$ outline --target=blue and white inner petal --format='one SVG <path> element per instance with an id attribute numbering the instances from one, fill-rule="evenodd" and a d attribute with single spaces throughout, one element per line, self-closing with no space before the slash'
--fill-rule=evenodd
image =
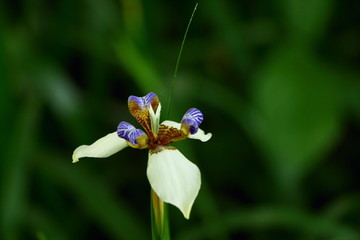
<path id="1" fill-rule="evenodd" d="M 181 122 L 182 127 L 188 126 L 191 134 L 193 134 L 197 133 L 199 125 L 200 125 L 203 120 L 203 115 L 200 110 L 199 110 L 195 108 L 192 108 L 188 110 L 184 115 Z"/>
<path id="2" fill-rule="evenodd" d="M 146 136 L 146 133 L 140 129 L 137 129 L 132 125 L 126 122 L 120 122 L 120 123 L 117 128 L 117 133 L 119 137 L 124 139 L 128 141 L 130 144 L 135 146 L 138 145 L 138 138 L 142 136 Z"/>
<path id="3" fill-rule="evenodd" d="M 156 94 L 152 92 L 151 92 L 146 95 L 147 96 L 142 97 L 130 96 L 128 100 L 128 101 L 132 101 L 136 102 L 138 106 L 142 109 L 148 108 L 151 104 L 153 102 L 154 98 L 158 98 Z"/>

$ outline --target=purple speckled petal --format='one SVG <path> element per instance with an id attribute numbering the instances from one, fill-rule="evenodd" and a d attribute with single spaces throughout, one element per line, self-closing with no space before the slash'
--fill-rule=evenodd
<path id="1" fill-rule="evenodd" d="M 200 125 L 203 120 L 203 115 L 199 110 L 195 108 L 191 108 L 185 113 L 182 119 L 181 124 L 183 126 L 188 126 L 191 134 L 195 134 L 198 130 L 199 125 Z"/>
<path id="2" fill-rule="evenodd" d="M 141 136 L 145 136 L 146 134 L 145 132 L 140 129 L 137 129 L 132 125 L 126 122 L 120 122 L 120 123 L 117 128 L 117 133 L 119 137 L 124 139 L 128 141 L 131 144 L 135 146 L 139 143 L 138 142 L 137 139 Z"/>
<path id="3" fill-rule="evenodd" d="M 128 99 L 129 102 L 135 102 L 138 106 L 138 107 L 142 109 L 150 107 L 154 99 L 158 99 L 157 95 L 155 93 L 151 92 L 144 96 L 145 97 L 130 96 Z"/>

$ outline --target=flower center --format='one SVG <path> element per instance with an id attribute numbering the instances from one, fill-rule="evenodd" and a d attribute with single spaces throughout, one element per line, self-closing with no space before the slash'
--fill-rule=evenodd
<path id="1" fill-rule="evenodd" d="M 174 126 L 178 123 L 167 125 L 163 124 L 159 124 L 160 120 L 161 105 L 159 99 L 155 93 L 150 93 L 143 97 L 130 96 L 128 100 L 129 111 L 145 130 L 137 129 L 132 125 L 126 122 L 121 122 L 118 126 L 118 136 L 128 141 L 129 145 L 134 148 L 143 149 L 145 148 L 150 149 L 155 149 L 161 146 L 165 146 L 173 142 L 179 141 L 187 138 L 190 134 L 194 134 L 198 131 L 198 127 L 203 119 L 203 115 L 198 109 L 194 108 L 189 109 L 185 114 L 179 126 Z"/>

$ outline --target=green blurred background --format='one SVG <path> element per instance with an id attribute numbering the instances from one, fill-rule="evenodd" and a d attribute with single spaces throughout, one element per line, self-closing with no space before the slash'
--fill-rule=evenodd
<path id="1" fill-rule="evenodd" d="M 200 0 L 185 46 L 176 82 L 170 120 L 179 121 L 187 109 L 197 106 L 205 115 L 202 129 L 214 135 L 208 143 L 187 140 L 175 145 L 201 169 L 203 185 L 193 207 L 191 218 L 187 222 L 175 207 L 169 207 L 172 237 L 176 240 L 214 239 L 268 239 L 353 240 L 360 239 L 360 146 L 360 4 L 355 0 L 274 0 L 238 1 Z M 79 145 L 88 144 L 115 130 L 120 120 L 136 123 L 127 110 L 128 95 L 142 96 L 151 91 L 156 92 L 166 107 L 178 52 L 195 1 L 129 0 L 83 0 L 71 1 L 17 0 L 1 2 L 0 9 L 0 99 L 1 240 L 30 239 L 52 240 L 79 239 L 150 239 L 149 185 L 146 176 L 147 152 L 128 148 L 106 159 L 83 159 L 77 164 L 71 164 L 72 151 Z"/>

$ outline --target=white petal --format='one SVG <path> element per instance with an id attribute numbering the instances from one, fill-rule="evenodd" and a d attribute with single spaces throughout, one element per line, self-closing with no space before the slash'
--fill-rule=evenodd
<path id="1" fill-rule="evenodd" d="M 199 191 L 201 183 L 201 177 L 198 167 L 183 156 L 181 152 L 174 148 L 168 148 L 156 153 L 149 153 L 149 158 L 147 172 L 148 179 L 152 188 L 163 202 L 169 203 L 179 208 L 182 213 L 183 213 L 184 217 L 188 219 L 190 214 L 191 208 Z"/>
<path id="2" fill-rule="evenodd" d="M 108 157 L 128 146 L 127 142 L 126 140 L 119 137 L 118 138 L 117 132 L 116 132 L 106 135 L 106 136 L 99 139 L 97 141 L 90 145 L 82 145 L 75 149 L 72 158 L 74 163 L 80 160 L 78 159 L 84 157 L 88 157 L 103 158 Z"/>
<path id="3" fill-rule="evenodd" d="M 189 136 L 189 138 L 193 139 L 202 140 L 200 141 L 205 142 L 209 140 L 212 136 L 212 134 L 210 133 L 205 134 L 205 132 L 201 129 L 199 128 L 197 132 L 194 134 Z"/>
<path id="4" fill-rule="evenodd" d="M 198 132 L 192 135 L 190 134 L 188 138 L 193 139 L 202 140 L 200 141 L 205 142 L 209 140 L 212 136 L 212 134 L 210 133 L 205 134 L 205 132 L 201 129 L 199 127 Z M 181 128 L 181 124 L 173 121 L 165 120 L 167 121 L 162 122 L 162 124 L 168 126 L 173 127 L 179 129 Z"/>
<path id="5" fill-rule="evenodd" d="M 168 120 L 166 120 L 161 123 L 161 124 L 175 128 L 180 129 L 181 127 L 181 123 L 176 122 Z"/>
<path id="6" fill-rule="evenodd" d="M 153 133 L 157 134 L 159 129 L 159 124 L 160 118 L 161 106 L 160 101 L 157 107 L 156 114 L 154 111 L 151 105 L 150 106 L 149 110 L 150 116 L 151 125 L 151 129 Z"/>

